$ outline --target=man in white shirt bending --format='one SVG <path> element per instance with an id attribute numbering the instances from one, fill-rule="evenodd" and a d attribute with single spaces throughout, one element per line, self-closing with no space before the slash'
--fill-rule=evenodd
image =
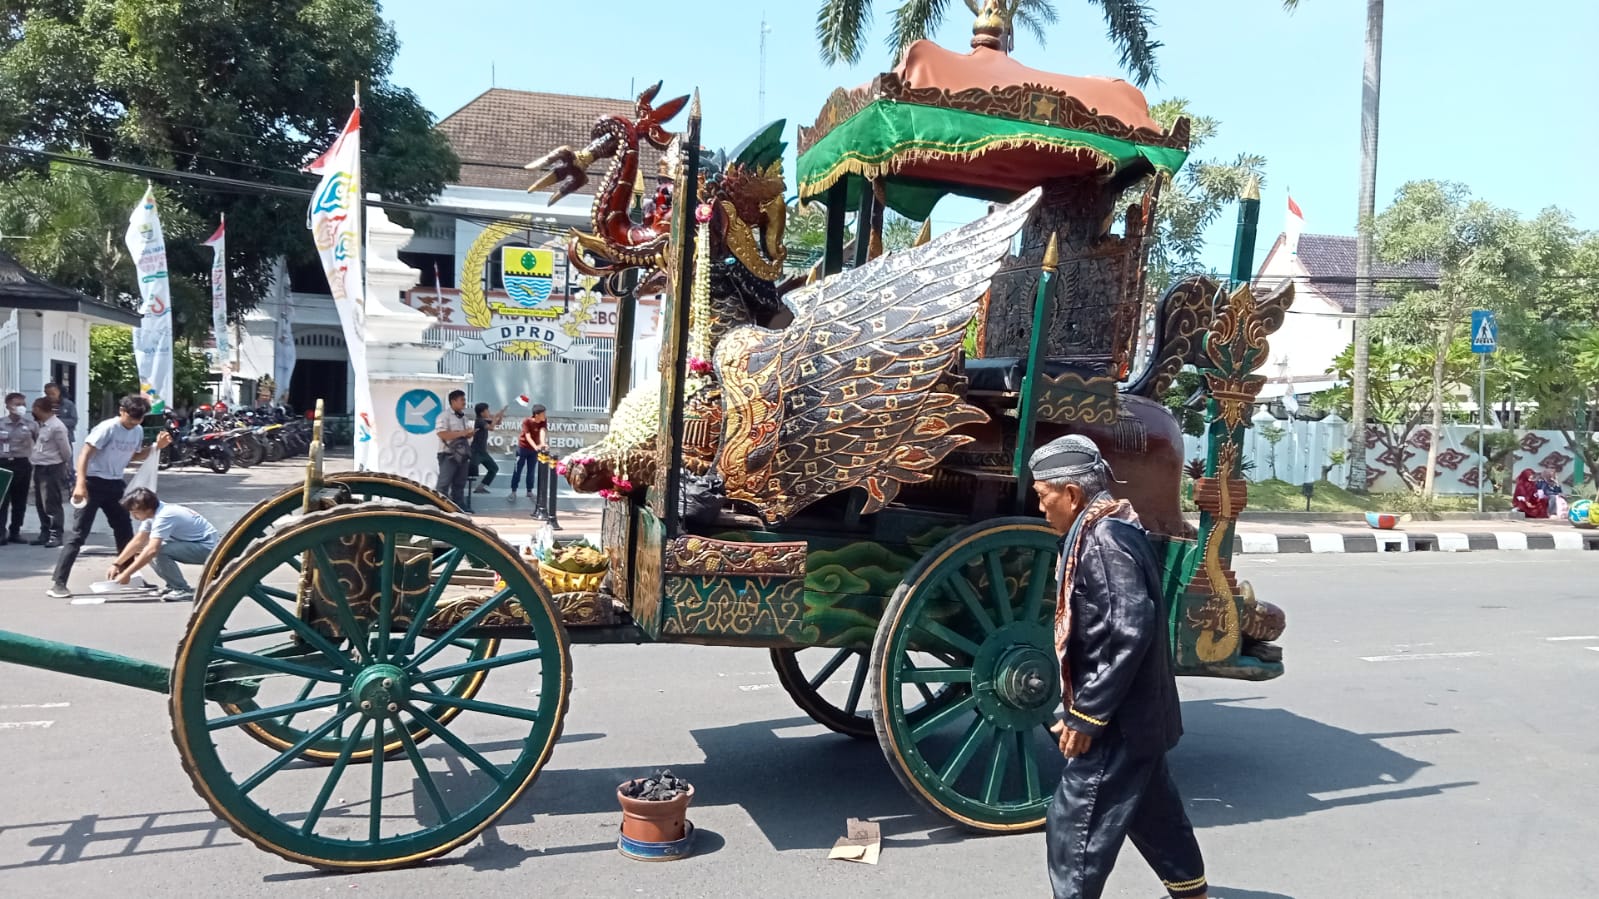
<path id="1" fill-rule="evenodd" d="M 128 585 L 132 575 L 149 564 L 167 585 L 159 597 L 165 601 L 193 601 L 193 590 L 179 568 L 179 563 L 203 565 L 217 546 L 220 535 L 208 521 L 190 508 L 178 504 L 161 502 L 155 492 L 141 487 L 127 492 L 120 504 L 139 525 L 137 532 L 107 570 L 107 578 Z"/>
<path id="2" fill-rule="evenodd" d="M 148 399 L 140 395 L 129 395 L 120 402 L 118 415 L 101 422 L 91 430 L 77 456 L 72 501 L 78 509 L 72 534 L 59 554 L 48 596 L 55 598 L 68 598 L 72 595 L 67 583 L 74 563 L 93 526 L 97 514 L 103 511 L 112 529 L 118 551 L 125 549 L 134 534 L 128 512 L 121 505 L 125 489 L 124 472 L 130 462 L 144 460 L 153 449 L 159 450 L 171 444 L 170 434 L 163 430 L 151 446 L 144 445 L 142 423 L 151 408 Z"/>

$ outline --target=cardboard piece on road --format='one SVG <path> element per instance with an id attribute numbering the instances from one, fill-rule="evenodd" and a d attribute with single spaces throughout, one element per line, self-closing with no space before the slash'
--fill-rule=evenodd
<path id="1" fill-rule="evenodd" d="M 846 835 L 838 840 L 830 852 L 828 858 L 852 861 L 873 865 L 877 864 L 880 852 L 881 836 L 880 825 L 876 822 L 850 818 L 847 822 Z"/>
<path id="2" fill-rule="evenodd" d="M 90 595 L 74 597 L 69 603 L 76 605 L 103 604 L 112 597 L 129 598 L 157 598 L 153 586 L 144 581 L 138 574 L 130 577 L 130 583 L 126 585 L 113 581 L 97 581 L 90 585 Z"/>

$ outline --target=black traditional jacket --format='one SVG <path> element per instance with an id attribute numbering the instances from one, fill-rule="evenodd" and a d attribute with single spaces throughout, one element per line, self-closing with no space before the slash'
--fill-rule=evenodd
<path id="1" fill-rule="evenodd" d="M 1182 732 L 1180 711 L 1171 662 L 1168 627 L 1158 562 L 1144 530 L 1136 524 L 1107 517 L 1093 524 L 1084 538 L 1071 599 L 1072 622 L 1065 655 L 1072 685 L 1071 703 L 1066 720 L 1068 727 L 1097 739 L 1114 730 L 1129 752 L 1141 755 L 1160 754 L 1175 746 Z"/>

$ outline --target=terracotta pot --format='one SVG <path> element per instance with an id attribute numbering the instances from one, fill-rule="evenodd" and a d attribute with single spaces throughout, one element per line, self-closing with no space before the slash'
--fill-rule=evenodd
<path id="1" fill-rule="evenodd" d="M 621 833 L 631 840 L 648 843 L 665 843 L 683 839 L 686 834 L 686 812 L 695 791 L 691 785 L 687 792 L 667 800 L 646 800 L 630 798 L 622 794 L 622 788 L 633 782 L 630 781 L 618 786 L 617 795 L 623 814 Z"/>

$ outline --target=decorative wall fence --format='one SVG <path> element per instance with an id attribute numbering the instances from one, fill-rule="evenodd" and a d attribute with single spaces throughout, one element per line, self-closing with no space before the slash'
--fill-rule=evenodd
<path id="1" fill-rule="evenodd" d="M 1347 447 L 1349 425 L 1333 414 L 1320 421 L 1279 421 L 1263 411 L 1257 414 L 1245 438 L 1245 461 L 1254 463 L 1244 476 L 1253 482 L 1274 478 L 1296 484 L 1319 480 L 1332 452 Z M 1367 435 L 1368 489 L 1378 492 L 1394 492 L 1408 489 L 1399 471 L 1409 471 L 1419 483 L 1424 474 L 1427 452 L 1433 436 L 1430 427 L 1417 428 L 1403 445 L 1390 446 L 1382 428 L 1368 427 Z M 1439 494 L 1472 494 L 1476 492 L 1479 456 L 1472 448 L 1478 428 L 1472 425 L 1445 425 L 1437 459 L 1436 489 Z M 1517 446 L 1509 470 L 1511 478 L 1525 468 L 1540 469 L 1546 465 L 1555 468 L 1568 488 L 1576 487 L 1580 461 L 1561 432 L 1545 430 L 1516 430 Z M 1203 438 L 1185 436 L 1185 459 L 1204 458 Z M 1331 468 L 1328 479 L 1337 484 L 1346 483 L 1347 467 L 1341 464 Z M 1286 432 L 1274 448 L 1265 436 L 1265 428 L 1273 424 Z M 1591 489 L 1595 479 L 1594 471 L 1581 471 L 1584 489 Z M 1490 439 L 1499 429 L 1489 428 Z"/>

